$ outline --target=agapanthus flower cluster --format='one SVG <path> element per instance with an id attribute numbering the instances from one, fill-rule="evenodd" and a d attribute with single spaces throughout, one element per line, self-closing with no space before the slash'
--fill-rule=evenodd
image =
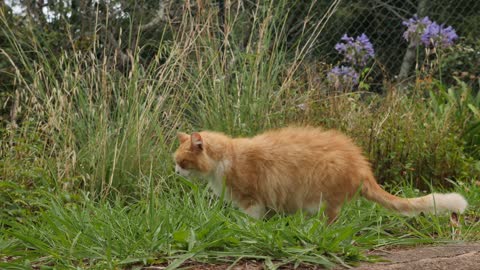
<path id="1" fill-rule="evenodd" d="M 353 86 L 358 84 L 359 79 L 359 75 L 355 70 L 354 68 L 347 66 L 339 66 L 341 67 L 336 66 L 327 74 L 327 78 L 330 83 L 337 89 L 342 90 L 346 87 L 353 87 Z"/>
<path id="2" fill-rule="evenodd" d="M 415 45 L 419 45 L 421 41 L 426 47 L 440 47 L 445 48 L 451 46 L 458 37 L 458 36 L 452 26 L 445 27 L 443 24 L 440 25 L 435 22 L 432 22 L 427 16 L 419 19 L 416 15 L 407 21 L 403 21 L 403 25 L 407 26 L 407 30 L 404 32 L 403 36 L 407 41 L 411 42 Z"/>
<path id="3" fill-rule="evenodd" d="M 443 47 L 443 48 L 448 47 L 454 44 L 454 39 L 455 41 L 458 37 L 455 31 L 451 26 L 445 27 L 443 25 L 439 25 L 434 22 L 428 26 L 425 30 L 421 38 L 422 41 L 426 46 Z"/>
<path id="4" fill-rule="evenodd" d="M 410 41 L 415 45 L 419 45 L 421 41 L 421 37 L 423 33 L 428 26 L 432 24 L 432 22 L 429 18 L 428 16 L 420 19 L 415 14 L 414 17 L 406 21 L 403 21 L 402 24 L 407 27 L 407 29 L 403 34 L 404 39 L 410 42 Z"/>
<path id="5" fill-rule="evenodd" d="M 330 84 L 337 90 L 345 90 L 349 88 L 351 89 L 359 83 L 360 76 L 358 70 L 362 70 L 367 65 L 368 61 L 374 57 L 374 48 L 368 37 L 364 34 L 356 37 L 349 37 L 346 33 L 342 37 L 340 42 L 335 45 L 335 49 L 344 56 L 343 63 L 347 65 L 336 66 L 327 74 L 327 78 Z"/>
<path id="6" fill-rule="evenodd" d="M 354 66 L 362 67 L 366 65 L 369 60 L 374 57 L 374 51 L 373 46 L 368 37 L 364 34 L 356 37 L 357 38 L 350 37 L 346 34 L 341 38 L 341 42 L 335 45 L 335 49 L 339 52 L 344 55 L 345 61 Z"/>

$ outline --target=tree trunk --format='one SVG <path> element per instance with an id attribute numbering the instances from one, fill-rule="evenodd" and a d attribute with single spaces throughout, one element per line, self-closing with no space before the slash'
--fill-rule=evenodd
<path id="1" fill-rule="evenodd" d="M 398 77 L 398 81 L 402 82 L 404 80 L 408 77 L 410 71 L 412 66 L 415 62 L 416 58 L 416 53 L 417 45 L 412 41 L 410 41 L 409 45 L 403 59 Z M 426 15 L 428 0 L 419 0 L 417 8 L 417 14 L 419 18 L 423 17 Z"/>
<path id="2" fill-rule="evenodd" d="M 75 30 L 80 28 L 81 30 L 81 26 L 79 26 L 80 22 L 80 0 L 72 0 L 71 3 L 71 12 L 70 23 L 71 25 L 74 29 Z M 76 32 L 74 31 L 73 31 L 74 33 Z"/>

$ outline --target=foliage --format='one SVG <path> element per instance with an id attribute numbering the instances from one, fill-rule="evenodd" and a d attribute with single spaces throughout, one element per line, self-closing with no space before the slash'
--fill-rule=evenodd
<path id="1" fill-rule="evenodd" d="M 444 74 L 444 81 L 449 84 L 453 84 L 456 83 L 455 77 L 466 83 L 472 89 L 477 92 L 480 90 L 480 54 L 478 53 L 480 50 L 480 40 L 469 42 L 467 40 L 463 40 L 449 49 L 446 53 L 443 59 L 440 67 Z"/>
<path id="2" fill-rule="evenodd" d="M 26 122 L 24 125 L 25 130 L 25 134 L 15 134 L 12 130 L 4 129 L 0 129 L 0 139 L 2 143 L 0 147 L 0 168 L 1 172 L 0 183 L 0 219 L 13 218 L 20 221 L 30 218 L 33 213 L 43 208 L 43 204 L 39 198 L 50 191 L 56 186 L 56 182 L 52 182 L 48 170 L 48 165 L 44 156 L 45 154 L 40 134 L 37 130 Z"/>
<path id="3" fill-rule="evenodd" d="M 310 117 L 313 123 L 330 128 L 336 128 L 345 132 L 355 139 L 357 143 L 361 145 L 372 162 L 378 181 L 382 183 L 402 182 L 409 178 L 418 188 L 427 189 L 430 184 L 437 185 L 449 185 L 448 179 L 459 179 L 480 174 L 472 157 L 464 153 L 465 144 L 460 138 L 461 131 L 466 130 L 466 126 L 461 123 L 452 122 L 449 114 L 440 114 L 433 110 L 429 100 L 424 99 L 419 102 L 419 96 L 410 97 L 392 92 L 386 97 L 370 94 L 353 93 L 321 100 L 311 104 L 312 110 Z"/>
<path id="4" fill-rule="evenodd" d="M 466 151 L 478 160 L 480 156 L 480 92 L 475 92 L 464 82 L 456 78 L 457 84 L 447 89 L 444 85 L 438 84 L 438 89 L 430 92 L 435 117 L 447 119 L 456 124 L 464 127 L 461 135 L 466 144 Z"/>
<path id="5" fill-rule="evenodd" d="M 97 269 L 114 269 L 147 265 L 169 265 L 169 269 L 176 268 L 188 260 L 211 262 L 234 263 L 241 259 L 253 259 L 265 261 L 266 266 L 274 262 L 278 266 L 288 263 L 295 264 L 305 263 L 330 267 L 336 264 L 349 264 L 368 259 L 361 253 L 362 249 L 391 245 L 411 245 L 424 243 L 443 242 L 461 239 L 467 240 L 478 239 L 479 223 L 469 219 L 464 221 L 464 231 L 460 235 L 455 228 L 446 226 L 449 218 L 441 216 L 406 218 L 396 215 L 363 200 L 353 202 L 344 207 L 340 219 L 333 225 L 327 226 L 321 216 L 307 217 L 299 213 L 292 216 L 276 216 L 268 220 L 254 220 L 237 210 L 208 195 L 209 191 L 193 183 L 181 184 L 174 178 L 167 180 L 168 189 L 177 192 L 151 193 L 143 199 L 125 206 L 119 199 L 109 203 L 97 203 L 85 195 L 77 202 L 68 202 L 53 196 L 44 196 L 45 210 L 39 214 L 36 223 L 22 223 L 10 220 L 1 220 L 0 229 L 6 238 L 0 238 L 0 253 L 15 256 L 6 263 L 1 261 L 0 267 L 47 267 Z M 472 186 L 473 190 L 467 193 L 469 201 L 478 202 L 479 188 Z M 403 188 L 408 195 L 417 194 L 407 186 Z M 459 192 L 467 192 L 458 186 Z"/>

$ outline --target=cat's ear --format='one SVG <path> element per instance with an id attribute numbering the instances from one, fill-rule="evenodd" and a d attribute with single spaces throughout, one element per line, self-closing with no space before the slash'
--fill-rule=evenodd
<path id="1" fill-rule="evenodd" d="M 188 140 L 190 136 L 186 133 L 182 132 L 178 132 L 177 135 L 177 137 L 180 143 L 182 143 Z"/>
<path id="2" fill-rule="evenodd" d="M 195 132 L 191 134 L 191 145 L 192 149 L 197 150 L 203 150 L 203 140 L 201 136 L 198 132 Z"/>

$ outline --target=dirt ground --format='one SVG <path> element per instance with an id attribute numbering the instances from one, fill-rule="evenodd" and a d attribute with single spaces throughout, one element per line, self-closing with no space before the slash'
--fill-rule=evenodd
<path id="1" fill-rule="evenodd" d="M 363 270 L 423 270 L 480 270 L 480 243 L 466 243 L 462 244 L 451 244 L 440 246 L 425 246 L 408 248 L 380 249 L 369 252 L 370 255 L 375 255 L 381 257 L 382 262 L 372 263 L 365 263 L 350 269 Z M 201 264 L 193 262 L 181 266 L 189 269 L 200 270 L 222 270 L 226 269 L 237 270 L 258 270 L 265 269 L 262 262 L 252 260 L 240 261 L 236 266 L 217 264 L 215 265 Z M 151 266 L 142 268 L 146 270 L 158 270 L 165 269 L 167 266 Z M 323 269 L 323 268 L 307 265 L 303 265 L 296 269 L 302 270 L 309 269 Z M 293 265 L 280 266 L 280 269 L 293 269 Z M 338 267 L 333 270 L 342 270 L 347 268 Z"/>
<path id="2" fill-rule="evenodd" d="M 427 246 L 414 248 L 383 251 L 380 250 L 371 252 L 370 254 L 378 255 L 389 261 L 373 264 L 365 264 L 352 269 L 363 270 L 397 270 L 401 269 L 442 270 L 454 269 L 457 270 L 480 270 L 480 243 L 469 243 L 465 244 L 452 244 L 441 246 Z"/>

